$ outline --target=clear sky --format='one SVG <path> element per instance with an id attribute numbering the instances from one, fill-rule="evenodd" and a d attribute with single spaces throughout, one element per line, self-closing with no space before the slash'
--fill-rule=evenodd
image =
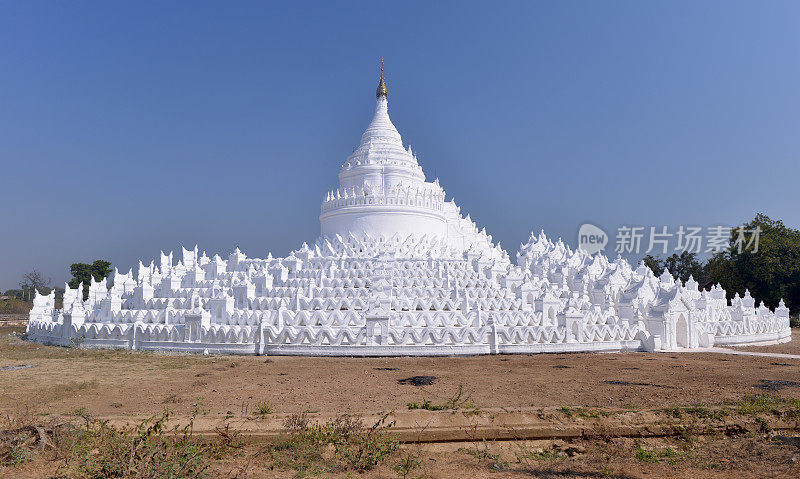
<path id="1" fill-rule="evenodd" d="M 520 243 L 539 228 L 574 245 L 578 227 L 588 220 L 612 233 L 620 225 L 739 225 L 762 211 L 800 228 L 800 2 L 644 2 L 640 1 L 482 2 L 138 2 L 46 2 L 0 1 L 0 290 L 16 287 L 22 273 L 36 267 L 61 284 L 72 262 L 108 259 L 123 270 L 184 244 L 224 255 L 238 246 L 249 256 L 282 255 L 319 235 L 319 204 L 371 118 L 380 57 L 386 61 L 390 114 L 406 144 L 412 143 L 429 178 L 438 177 L 447 192 L 514 255 Z"/>

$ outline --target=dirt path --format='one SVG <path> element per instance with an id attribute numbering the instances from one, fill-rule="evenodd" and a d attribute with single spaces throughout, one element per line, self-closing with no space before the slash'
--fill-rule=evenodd
<path id="1" fill-rule="evenodd" d="M 709 348 L 708 352 L 723 354 L 760 357 L 784 359 L 800 360 L 800 354 L 790 354 L 770 352 L 765 352 L 747 351 L 724 348 Z"/>

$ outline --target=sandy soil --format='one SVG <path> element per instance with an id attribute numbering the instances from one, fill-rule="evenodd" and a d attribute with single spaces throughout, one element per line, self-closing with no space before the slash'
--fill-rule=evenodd
<path id="1" fill-rule="evenodd" d="M 763 381 L 800 381 L 800 361 L 796 360 L 700 353 L 559 354 L 438 358 L 317 358 L 305 357 L 211 357 L 119 351 L 83 350 L 44 346 L 19 339 L 7 329 L 0 331 L 0 367 L 32 363 L 32 368 L 0 372 L 0 409 L 27 407 L 33 412 L 65 413 L 81 406 L 100 416 L 149 415 L 155 406 L 168 405 L 176 411 L 187 410 L 198 396 L 203 398 L 203 404 L 215 414 L 233 413 L 263 400 L 272 403 L 276 412 L 319 411 L 325 413 L 364 413 L 406 408 L 407 403 L 424 399 L 441 402 L 453 397 L 461 386 L 477 407 L 572 406 L 635 407 L 665 407 L 671 405 L 731 401 L 767 392 L 789 397 L 800 397 L 800 387 L 781 387 L 775 390 L 765 390 Z M 436 376 L 437 380 L 429 386 L 400 385 L 397 380 L 418 375 Z M 791 345 L 768 346 L 757 350 L 790 352 L 800 349 L 800 334 L 796 330 Z"/>
<path id="2" fill-rule="evenodd" d="M 80 409 L 96 416 L 134 419 L 150 415 L 166 407 L 180 415 L 188 414 L 198 397 L 211 418 L 246 417 L 259 401 L 269 401 L 276 415 L 308 411 L 329 417 L 344 413 L 366 416 L 389 410 L 409 412 L 407 404 L 425 399 L 441 405 L 462 391 L 467 405 L 483 410 L 548 409 L 589 406 L 612 410 L 664 408 L 679 405 L 718 404 L 764 394 L 800 399 L 800 360 L 701 353 L 560 354 L 439 358 L 385 358 L 211 357 L 120 351 L 86 350 L 44 346 L 19 339 L 20 328 L 0 328 L 0 410 L 9 415 L 18 413 L 67 415 Z M 784 439 L 776 435 L 698 438 L 690 447 L 673 439 L 612 438 L 580 441 L 585 452 L 573 457 L 548 460 L 519 460 L 519 442 L 407 445 L 404 451 L 419 455 L 422 467 L 409 477 L 730 477 L 798 477 L 800 473 L 800 439 L 795 431 Z M 249 463 L 247 477 L 293 477 L 294 471 L 271 470 L 269 464 L 245 458 L 258 446 L 250 446 L 241 457 L 221 466 L 220 475 Z M 639 448 L 672 448 L 680 452 L 678 460 L 638 461 L 632 451 Z M 45 477 L 53 471 L 38 462 L 17 469 L 0 471 L 3 477 Z M 751 351 L 800 354 L 800 331 L 794 331 L 791 344 L 742 348 Z M 431 386 L 399 385 L 398 380 L 421 375 L 437 377 Z M 358 477 L 397 477 L 390 464 Z M 5 371 L 3 367 L 25 365 L 35 366 Z"/>

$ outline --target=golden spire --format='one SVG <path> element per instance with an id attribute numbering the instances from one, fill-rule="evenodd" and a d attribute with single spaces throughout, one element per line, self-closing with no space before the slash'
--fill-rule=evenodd
<path id="1" fill-rule="evenodd" d="M 376 94 L 376 98 L 384 97 L 388 97 L 388 92 L 385 83 L 384 76 L 384 72 L 383 59 L 381 59 L 381 74 Z"/>

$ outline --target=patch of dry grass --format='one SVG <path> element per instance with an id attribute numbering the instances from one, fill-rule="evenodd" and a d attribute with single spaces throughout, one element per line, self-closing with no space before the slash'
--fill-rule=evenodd
<path id="1" fill-rule="evenodd" d="M 388 460 L 397 451 L 399 444 L 397 438 L 388 431 L 393 423 L 386 423 L 387 414 L 369 428 L 365 426 L 360 418 L 348 415 L 343 415 L 323 423 L 312 423 L 304 412 L 290 416 L 285 421 L 286 436 L 261 450 L 258 454 L 273 467 L 284 470 L 294 470 L 299 475 L 352 471 L 364 471 L 372 469 Z M 411 464 L 407 463 L 400 469 L 409 470 Z"/>
<path id="2" fill-rule="evenodd" d="M 3 468 L 16 468 L 34 460 L 39 459 L 57 463 L 56 477 L 68 479 L 77 478 L 188 478 L 208 477 L 212 462 L 228 457 L 242 447 L 237 434 L 226 427 L 217 431 L 216 437 L 209 441 L 194 437 L 193 428 L 194 420 L 200 412 L 199 405 L 195 404 L 193 415 L 183 427 L 169 425 L 170 412 L 166 410 L 147 419 L 135 426 L 115 427 L 106 421 L 95 419 L 84 409 L 74 412 L 76 417 L 66 422 L 56 422 L 52 419 L 45 423 L 30 415 L 20 416 L 14 419 L 7 417 L 0 431 L 0 476 Z"/>

